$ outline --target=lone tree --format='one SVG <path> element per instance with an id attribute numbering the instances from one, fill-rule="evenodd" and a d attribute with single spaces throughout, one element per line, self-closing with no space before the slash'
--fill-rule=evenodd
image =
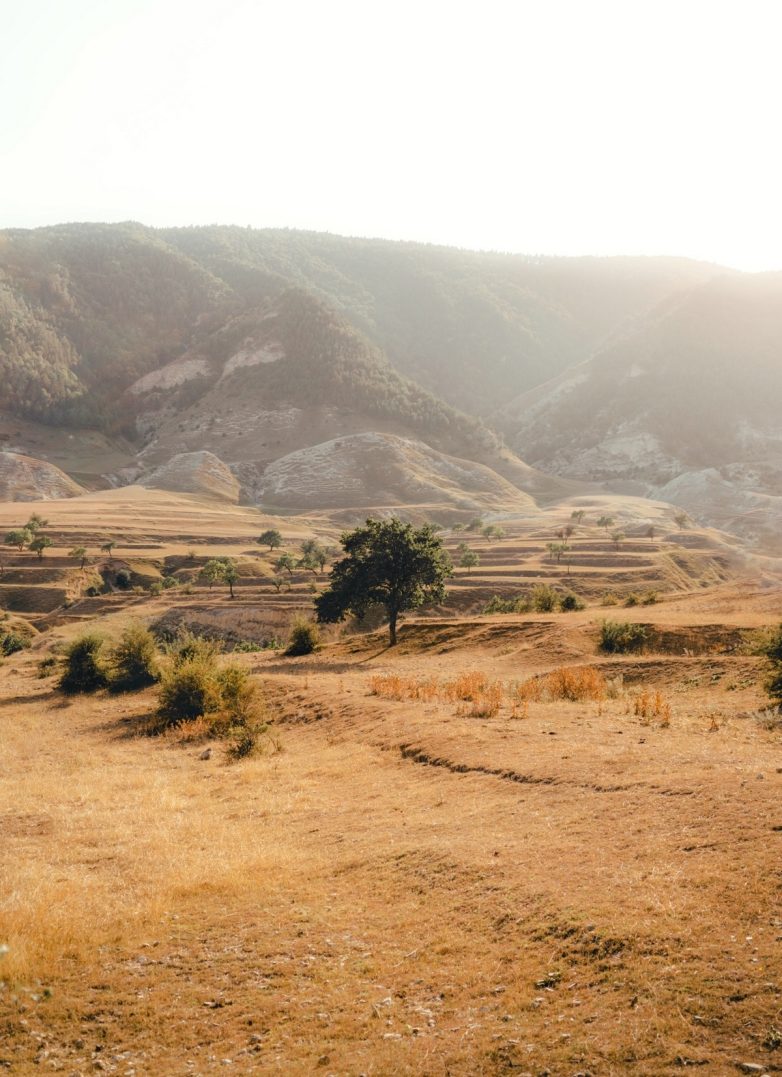
<path id="1" fill-rule="evenodd" d="M 369 518 L 365 525 L 341 536 L 341 544 L 346 554 L 332 568 L 330 586 L 314 600 L 318 622 L 332 623 L 342 620 L 348 612 L 360 618 L 371 605 L 378 604 L 385 608 L 389 622 L 389 640 L 391 647 L 397 643 L 397 620 L 402 612 L 418 608 L 425 604 L 441 602 L 445 599 L 445 581 L 453 572 L 451 560 L 430 524 L 426 524 L 416 529 L 398 519 L 378 520 Z"/>
<path id="2" fill-rule="evenodd" d="M 596 522 L 598 527 L 602 527 L 608 534 L 609 529 L 614 526 L 614 518 L 608 515 L 601 515 Z"/>
<path id="3" fill-rule="evenodd" d="M 676 523 L 680 530 L 684 530 L 690 522 L 690 518 L 686 512 L 682 511 L 677 513 L 674 517 Z"/>
<path id="4" fill-rule="evenodd" d="M 267 545 L 270 551 L 274 549 L 278 548 L 282 545 L 283 539 L 281 533 L 275 529 L 270 529 L 263 532 L 257 539 L 257 543 L 261 545 Z"/>
<path id="5" fill-rule="evenodd" d="M 280 555 L 273 566 L 277 572 L 284 570 L 288 572 L 289 576 L 292 576 L 293 570 L 296 566 L 297 562 L 291 553 L 287 552 Z"/>

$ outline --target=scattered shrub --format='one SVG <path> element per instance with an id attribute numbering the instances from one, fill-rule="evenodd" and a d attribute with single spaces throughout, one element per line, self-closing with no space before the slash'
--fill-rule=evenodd
<path id="1" fill-rule="evenodd" d="M 314 623 L 304 620 L 298 620 L 293 624 L 285 654 L 289 656 L 300 656 L 313 653 L 319 645 L 319 632 L 317 627 Z"/>
<path id="2" fill-rule="evenodd" d="M 149 586 L 149 593 L 154 596 L 158 596 L 162 594 L 163 590 L 163 586 L 162 581 L 156 581 L 158 580 L 152 582 Z"/>
<path id="3" fill-rule="evenodd" d="M 7 657 L 30 646 L 30 640 L 26 637 L 15 631 L 0 631 L 0 655 Z"/>
<path id="4" fill-rule="evenodd" d="M 43 679 L 54 674 L 58 667 L 59 663 L 58 658 L 54 655 L 47 655 L 38 663 L 37 672 L 39 679 Z"/>
<path id="5" fill-rule="evenodd" d="M 200 656 L 182 658 L 161 676 L 158 713 L 165 725 L 172 725 L 184 721 L 191 721 L 202 716 L 212 715 L 220 710 L 223 700 L 221 688 L 213 661 Z"/>
<path id="6" fill-rule="evenodd" d="M 58 683 L 60 689 L 69 694 L 95 691 L 106 686 L 108 679 L 106 667 L 102 654 L 103 637 L 90 632 L 72 641 L 65 650 L 63 672 Z"/>
<path id="7" fill-rule="evenodd" d="M 647 630 L 643 625 L 632 623 L 604 620 L 600 627 L 599 649 L 607 653 L 625 653 L 641 649 L 646 641 L 648 635 Z"/>
<path id="8" fill-rule="evenodd" d="M 139 690 L 156 682 L 160 677 L 155 641 L 151 632 L 142 625 L 130 625 L 125 629 L 119 642 L 111 652 L 110 688 L 118 692 Z"/>
<path id="9" fill-rule="evenodd" d="M 759 640 L 758 650 L 770 663 L 770 672 L 764 686 L 769 696 L 778 710 L 782 711 L 782 624 L 777 629 L 771 630 Z"/>
<path id="10" fill-rule="evenodd" d="M 618 597 L 612 592 L 605 592 L 601 598 L 600 605 L 609 607 L 618 605 Z"/>
<path id="11" fill-rule="evenodd" d="M 525 613 L 530 612 L 530 604 L 528 599 L 523 596 L 518 596 L 514 598 L 503 598 L 498 595 L 494 595 L 484 607 L 481 612 L 485 615 L 508 613 Z"/>
<path id="12" fill-rule="evenodd" d="M 639 596 L 635 593 L 631 591 L 625 598 L 623 605 L 628 608 L 636 607 L 639 603 Z"/>
<path id="13" fill-rule="evenodd" d="M 554 588 L 546 584 L 539 584 L 532 588 L 530 599 L 532 609 L 536 612 L 546 613 L 555 611 L 559 605 L 559 594 Z"/>
<path id="14" fill-rule="evenodd" d="M 560 607 L 563 612 L 566 612 L 580 610 L 584 608 L 585 604 L 577 595 L 572 592 L 567 592 L 562 597 L 560 603 Z"/>
<path id="15" fill-rule="evenodd" d="M 175 578 L 169 575 L 162 577 L 161 585 L 163 589 L 170 589 L 179 586 L 179 581 Z"/>
<path id="16" fill-rule="evenodd" d="M 659 598 L 658 592 L 653 590 L 649 590 L 641 596 L 641 604 L 644 606 L 654 605 L 658 602 Z"/>
<path id="17" fill-rule="evenodd" d="M 208 662 L 213 662 L 221 651 L 222 647 L 219 641 L 196 635 L 188 630 L 180 630 L 176 636 L 166 645 L 165 652 L 170 658 L 174 667 L 192 659 L 201 659 Z"/>

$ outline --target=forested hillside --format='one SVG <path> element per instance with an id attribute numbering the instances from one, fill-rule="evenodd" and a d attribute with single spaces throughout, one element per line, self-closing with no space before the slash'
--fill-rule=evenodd
<path id="1" fill-rule="evenodd" d="M 112 423 L 118 395 L 140 376 L 208 341 L 217 330 L 294 286 L 314 295 L 380 348 L 393 366 L 440 398 L 470 413 L 482 415 L 589 354 L 606 336 L 681 287 L 712 275 L 714 267 L 676 259 L 548 259 L 469 252 L 407 243 L 353 239 L 320 234 L 225 227 L 156 230 L 130 223 L 118 225 L 72 225 L 0 232 L 0 371 L 4 377 L 0 405 L 15 413 L 51 422 Z"/>

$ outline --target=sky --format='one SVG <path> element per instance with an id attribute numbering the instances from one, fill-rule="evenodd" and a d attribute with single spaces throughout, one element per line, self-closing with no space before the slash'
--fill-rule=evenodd
<path id="1" fill-rule="evenodd" d="M 690 256 L 751 271 L 782 268 L 782 145 L 780 138 L 782 3 L 769 0 L 317 0 L 0 0 L 4 44 L 0 75 L 0 227 L 34 227 L 66 221 L 137 221 L 156 226 L 217 223 L 305 229 L 534 254 L 664 254 Z"/>

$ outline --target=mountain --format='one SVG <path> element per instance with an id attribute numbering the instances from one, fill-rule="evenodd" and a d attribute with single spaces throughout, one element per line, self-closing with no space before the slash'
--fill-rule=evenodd
<path id="1" fill-rule="evenodd" d="M 494 417 L 514 448 L 536 466 L 576 479 L 606 482 L 613 489 L 673 501 L 707 521 L 754 538 L 767 537 L 780 529 L 779 475 L 782 464 L 782 420 L 778 409 L 782 394 L 782 273 L 744 276 L 722 276 L 671 297 L 598 354 L 539 387 L 516 398 Z"/>
<path id="2" fill-rule="evenodd" d="M 153 229 L 131 222 L 117 225 L 74 225 L 0 232 L 0 417 L 0 438 L 8 449 L 55 463 L 84 486 L 148 481 L 193 484 L 208 495 L 265 499 L 276 462 L 313 448 L 340 472 L 344 455 L 320 448 L 350 437 L 377 436 L 401 472 L 390 486 L 394 498 L 441 482 L 442 503 L 451 503 L 443 457 L 475 463 L 487 483 L 483 493 L 493 505 L 504 483 L 542 502 L 577 495 L 593 482 L 613 491 L 667 499 L 710 522 L 762 539 L 776 513 L 781 428 L 774 411 L 780 388 L 780 281 L 776 275 L 749 276 L 695 261 L 670 258 L 541 258 L 291 231 L 224 227 Z M 318 486 L 304 483 L 316 508 Z M 76 446 L 95 445 L 94 460 Z M 376 496 L 363 488 L 362 505 Z"/>
<path id="3" fill-rule="evenodd" d="M 119 225 L 78 224 L 0 232 L 0 368 L 4 389 L 0 408 L 47 422 L 117 423 L 116 396 L 140 377 L 176 358 L 227 323 L 294 288 L 314 296 L 375 345 L 395 369 L 455 407 L 480 416 L 584 357 L 627 319 L 642 314 L 670 294 L 713 275 L 716 267 L 681 259 L 561 259 L 471 252 L 410 243 L 355 239 L 311 233 L 226 227 L 157 230 L 127 222 Z"/>

